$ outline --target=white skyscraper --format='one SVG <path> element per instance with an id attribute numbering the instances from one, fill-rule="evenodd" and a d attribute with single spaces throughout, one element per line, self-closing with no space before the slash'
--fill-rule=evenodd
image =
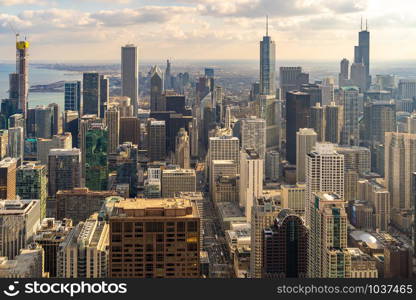
<path id="1" fill-rule="evenodd" d="M 305 171 L 306 157 L 307 153 L 312 151 L 317 141 L 317 133 L 313 129 L 309 128 L 301 128 L 296 135 L 297 141 L 296 146 L 297 144 L 296 155 L 296 174 L 297 182 L 301 183 L 305 182 Z"/>
<path id="2" fill-rule="evenodd" d="M 139 83 L 138 78 L 139 74 L 138 63 L 138 48 L 134 45 L 130 44 L 123 47 L 121 51 L 121 82 L 122 96 L 126 96 L 129 97 L 134 108 L 134 116 L 138 115 L 137 114 L 138 108 L 138 85 Z"/>
<path id="3" fill-rule="evenodd" d="M 13 158 L 21 158 L 23 161 L 24 151 L 24 131 L 22 127 L 13 127 L 8 129 L 8 156 L 12 157 Z"/>
<path id="4" fill-rule="evenodd" d="M 358 97 L 359 91 L 357 87 L 350 86 L 348 87 L 341 87 L 341 103 L 343 106 L 343 118 L 344 122 L 343 127 L 341 131 L 341 145 L 359 145 L 359 125 L 358 121 L 359 117 L 359 112 Z"/>
<path id="5" fill-rule="evenodd" d="M 262 195 L 263 191 L 263 177 L 264 169 L 263 171 L 264 161 L 258 154 L 254 149 L 246 148 L 241 150 L 240 167 L 240 206 L 245 208 L 245 213 L 247 218 L 247 222 L 251 222 L 251 212 L 253 204 L 256 199 Z"/>
<path id="6" fill-rule="evenodd" d="M 253 148 L 257 152 L 261 159 L 265 160 L 266 144 L 266 120 L 253 116 L 252 117 L 241 120 L 241 149 L 249 148 Z"/>
<path id="7" fill-rule="evenodd" d="M 209 137 L 209 155 L 208 162 L 209 166 L 213 160 L 233 160 L 239 168 L 239 158 L 240 154 L 239 149 L 239 140 L 237 137 L 227 136 L 223 136 L 219 137 Z"/>

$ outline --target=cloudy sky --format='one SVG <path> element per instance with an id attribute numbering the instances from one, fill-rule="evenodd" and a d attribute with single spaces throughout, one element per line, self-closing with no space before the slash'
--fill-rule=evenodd
<path id="1" fill-rule="evenodd" d="M 277 59 L 314 60 L 337 60 L 343 57 L 352 58 L 361 16 L 368 19 L 372 46 L 371 55 L 374 60 L 407 60 L 416 58 L 416 1 L 411 0 L 208 0 L 0 0 L 0 60 L 14 60 L 14 37 L 9 24 L 28 37 L 31 43 L 31 59 L 55 61 L 82 60 L 119 60 L 120 46 L 127 43 L 134 43 L 140 46 L 140 56 L 144 59 L 164 59 L 169 57 L 175 59 L 259 59 L 258 43 L 265 31 L 265 14 L 269 15 L 270 33 L 277 44 Z"/>

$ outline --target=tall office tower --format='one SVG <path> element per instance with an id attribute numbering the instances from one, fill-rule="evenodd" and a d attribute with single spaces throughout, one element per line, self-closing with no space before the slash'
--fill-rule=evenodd
<path id="1" fill-rule="evenodd" d="M 238 123 L 240 123 L 240 132 L 239 136 L 241 144 L 241 149 L 250 148 L 254 149 L 257 152 L 261 159 L 265 160 L 266 146 L 266 122 L 264 119 L 258 118 L 254 116 L 250 116 L 252 117 L 239 120 Z"/>
<path id="2" fill-rule="evenodd" d="M 67 133 L 71 133 L 72 139 L 72 147 L 78 147 L 78 143 L 79 125 L 79 113 L 76 111 L 67 110 L 69 111 L 64 111 L 62 115 L 62 124 L 63 132 Z"/>
<path id="3" fill-rule="evenodd" d="M 57 219 L 61 220 L 66 218 L 67 219 L 71 219 L 74 225 L 89 218 L 89 216 L 96 212 L 100 211 L 101 208 L 107 197 L 115 196 L 118 194 L 114 191 L 92 191 L 87 188 L 74 188 L 67 190 L 59 190 L 56 194 L 56 207 Z"/>
<path id="4" fill-rule="evenodd" d="M 0 161 L 0 199 L 9 199 L 14 200 L 16 197 L 16 170 L 18 162 L 15 158 L 8 157 Z"/>
<path id="5" fill-rule="evenodd" d="M 23 160 L 24 152 L 24 129 L 21 127 L 12 127 L 14 128 L 9 128 L 8 133 L 8 156 L 22 160 Z"/>
<path id="6" fill-rule="evenodd" d="M 110 90 L 110 80 L 107 75 L 100 75 L 99 80 L 100 78 L 100 96 L 99 107 L 100 105 L 99 115 L 97 115 L 101 118 L 104 118 L 104 114 L 107 108 L 108 102 L 109 104 Z"/>
<path id="7" fill-rule="evenodd" d="M 361 63 L 364 65 L 366 78 L 366 84 L 367 84 L 366 88 L 367 90 L 370 86 L 371 82 L 370 67 L 370 34 L 368 30 L 367 21 L 366 23 L 366 27 L 364 31 L 361 24 L 361 30 L 359 33 L 359 45 L 354 47 L 354 63 Z"/>
<path id="8" fill-rule="evenodd" d="M 35 138 L 36 130 L 35 110 L 34 108 L 29 108 L 26 115 L 26 127 L 25 129 L 27 138 L 28 137 Z"/>
<path id="9" fill-rule="evenodd" d="M 251 211 L 254 203 L 254 199 L 261 197 L 263 192 L 264 164 L 264 159 L 260 157 L 258 153 L 252 148 L 244 148 L 241 150 L 240 165 L 240 207 L 244 207 L 247 222 L 251 222 Z"/>
<path id="10" fill-rule="evenodd" d="M 263 39 L 260 43 L 260 95 L 275 95 L 276 91 L 276 57 L 275 59 L 276 51 L 276 47 L 275 43 L 268 34 L 268 22 L 267 20 L 266 29 L 266 34 Z"/>
<path id="11" fill-rule="evenodd" d="M 376 83 L 380 88 L 380 90 L 391 90 L 397 87 L 396 79 L 396 75 L 390 74 L 377 74 L 376 77 Z"/>
<path id="12" fill-rule="evenodd" d="M 371 153 L 369 148 L 356 146 L 336 146 L 335 149 L 338 154 L 344 155 L 344 168 L 347 172 L 348 170 L 352 171 L 356 171 L 360 175 L 368 174 L 371 170 Z"/>
<path id="13" fill-rule="evenodd" d="M 153 111 L 165 111 L 166 109 L 166 102 L 164 106 L 163 103 L 163 96 L 162 96 L 164 88 L 164 81 L 163 74 L 157 65 L 153 66 L 150 72 L 151 76 L 150 83 L 150 110 Z"/>
<path id="14" fill-rule="evenodd" d="M 138 106 L 139 84 L 139 73 L 138 52 L 138 48 L 134 45 L 130 44 L 125 46 L 121 48 L 121 84 L 122 96 L 126 96 L 130 98 L 133 106 L 133 116 L 136 116 L 138 112 Z"/>
<path id="15" fill-rule="evenodd" d="M 8 122 L 9 120 L 9 127 L 22 127 L 24 128 L 26 124 L 25 125 L 25 120 L 23 115 L 21 114 L 14 114 L 10 116 Z"/>
<path id="16" fill-rule="evenodd" d="M 26 162 L 17 169 L 16 174 L 16 194 L 22 199 L 36 199 L 40 200 L 40 211 L 41 209 L 40 217 L 42 221 L 46 216 L 46 202 L 48 195 L 48 185 L 47 170 L 46 166 L 41 164 L 37 162 Z"/>
<path id="17" fill-rule="evenodd" d="M 260 83 L 258 82 L 254 82 L 256 83 L 252 83 L 250 91 L 250 98 L 249 98 L 251 102 L 255 101 L 260 93 Z M 276 95 L 279 96 L 281 95 Z"/>
<path id="18" fill-rule="evenodd" d="M 21 249 L 19 255 L 16 256 L 14 260 L 10 260 L 5 257 L 1 257 L 0 260 L 2 267 L 0 270 L 0 278 L 41 278 L 45 276 L 44 269 L 44 254 L 43 250 L 40 246 L 36 245 L 29 245 L 27 249 Z"/>
<path id="19" fill-rule="evenodd" d="M 235 137 L 229 136 L 223 136 L 219 137 L 209 137 L 209 144 L 208 163 L 209 169 L 213 160 L 232 160 L 236 163 L 237 167 L 237 173 L 239 173 L 239 159 L 240 155 L 239 146 L 239 139 Z"/>
<path id="20" fill-rule="evenodd" d="M 345 210 L 345 201 L 338 194 L 332 193 L 323 193 L 320 192 L 312 194 L 313 202 L 310 207 L 310 220 L 308 240 L 308 278 L 346 278 L 350 277 L 351 257 L 346 253 L 347 241 L 347 214 Z"/>
<path id="21" fill-rule="evenodd" d="M 299 90 L 302 84 L 309 84 L 309 73 L 303 73 L 301 67 L 280 67 L 280 82 L 281 96 L 281 100 L 286 100 L 287 92 Z"/>
<path id="22" fill-rule="evenodd" d="M 214 93 L 215 102 L 216 106 L 217 122 L 221 124 L 224 124 L 225 119 L 224 102 L 224 91 L 223 87 L 219 86 L 215 86 Z"/>
<path id="23" fill-rule="evenodd" d="M 387 132 L 385 136 L 385 179 L 386 185 L 391 195 L 392 208 L 397 210 L 410 209 L 414 206 L 412 195 L 412 173 L 416 171 L 416 134 L 412 134 L 392 132 Z"/>
<path id="24" fill-rule="evenodd" d="M 51 107 L 43 106 L 37 106 L 35 109 L 35 137 L 38 138 L 44 138 L 48 139 L 52 137 L 53 112 Z"/>
<path id="25" fill-rule="evenodd" d="M 306 155 L 313 150 L 318 140 L 317 134 L 313 129 L 309 128 L 300 128 L 296 135 L 296 181 L 299 183 L 304 183 L 306 179 Z"/>
<path id="26" fill-rule="evenodd" d="M 26 117 L 28 98 L 28 94 L 29 84 L 28 80 L 29 74 L 29 63 L 28 58 L 29 42 L 25 40 L 20 42 L 18 39 L 19 35 L 16 35 L 16 71 L 18 78 L 18 108 Z"/>
<path id="27" fill-rule="evenodd" d="M 139 145 L 140 143 L 140 120 L 136 117 L 121 117 L 120 120 L 120 134 L 119 138 L 120 144 L 128 142 L 131 142 L 132 144 Z"/>
<path id="28" fill-rule="evenodd" d="M 407 119 L 407 121 L 406 132 L 412 134 L 416 134 L 416 113 L 412 113 Z M 1 136 L 1 132 L 0 130 L 0 134 Z"/>
<path id="29" fill-rule="evenodd" d="M 281 205 L 283 209 L 289 209 L 299 215 L 305 216 L 305 209 L 306 205 L 305 200 L 306 185 L 297 183 L 296 185 L 281 185 Z"/>
<path id="30" fill-rule="evenodd" d="M 38 161 L 42 164 L 47 165 L 49 152 L 52 149 L 72 149 L 72 135 L 68 132 L 64 133 L 66 134 L 59 135 L 55 135 L 50 139 L 40 139 L 42 138 L 37 139 L 37 155 L 36 157 Z"/>
<path id="31" fill-rule="evenodd" d="M 306 223 L 310 228 L 310 212 L 313 208 L 314 204 L 314 198 L 313 193 L 319 192 L 336 193 L 342 198 L 344 197 L 344 156 L 336 152 L 334 144 L 326 143 L 317 143 L 314 150 L 307 154 L 306 167 Z"/>
<path id="32" fill-rule="evenodd" d="M 209 190 L 211 197 L 214 202 L 233 202 L 238 201 L 239 197 L 238 172 L 237 173 L 238 168 L 236 164 L 233 160 L 213 160 L 210 165 Z M 236 183 L 233 185 L 232 183 Z"/>
<path id="33" fill-rule="evenodd" d="M 292 164 L 296 164 L 296 135 L 297 131 L 301 128 L 309 128 L 310 118 L 310 95 L 306 93 L 295 91 L 287 92 L 286 105 L 286 159 Z"/>
<path id="34" fill-rule="evenodd" d="M 86 132 L 86 143 L 85 152 L 86 158 L 85 163 L 86 173 L 85 182 L 85 186 L 92 190 L 99 191 L 106 190 L 108 182 L 108 163 L 107 159 L 108 155 L 108 131 L 106 127 L 102 124 L 93 124 L 91 128 Z"/>
<path id="35" fill-rule="evenodd" d="M 49 109 L 51 109 L 52 121 L 51 130 L 51 134 L 54 135 L 61 133 L 61 127 L 60 118 L 59 105 L 55 103 L 50 103 L 48 106 Z"/>
<path id="36" fill-rule="evenodd" d="M 266 179 L 268 179 L 272 181 L 278 181 L 280 177 L 280 153 L 276 151 L 269 151 L 267 152 L 266 153 L 266 158 L 265 169 Z"/>
<path id="37" fill-rule="evenodd" d="M 120 113 L 118 109 L 113 107 L 105 111 L 105 116 L 106 124 L 108 131 L 108 153 L 116 153 L 116 151 L 120 143 Z"/>
<path id="38" fill-rule="evenodd" d="M 133 112 L 134 110 L 132 104 L 131 106 L 131 101 L 129 97 L 123 96 L 119 96 L 117 97 L 110 97 L 110 102 L 108 107 L 110 107 L 114 106 L 118 108 L 120 112 L 120 117 L 133 117 Z"/>
<path id="39" fill-rule="evenodd" d="M 147 128 L 148 134 L 148 154 L 150 161 L 161 161 L 165 160 L 166 156 L 166 126 L 165 121 L 148 120 L 148 130 Z"/>
<path id="40" fill-rule="evenodd" d="M 359 145 L 359 127 L 358 120 L 359 116 L 358 99 L 358 95 L 359 91 L 357 87 L 341 87 L 341 102 L 343 106 L 343 126 L 341 132 L 341 140 L 340 144 L 345 145 Z"/>
<path id="41" fill-rule="evenodd" d="M 264 251 L 263 256 L 262 278 L 305 278 L 307 274 L 307 256 L 308 232 L 303 219 L 290 209 L 282 209 L 276 218 L 273 225 L 263 230 Z"/>
<path id="42" fill-rule="evenodd" d="M 325 117 L 324 115 L 326 125 L 325 130 L 325 141 L 328 142 L 338 144 L 340 141 L 340 136 L 343 125 L 343 107 L 335 104 L 335 102 L 331 102 L 331 104 L 325 107 Z"/>
<path id="43" fill-rule="evenodd" d="M 366 68 L 364 64 L 360 62 L 361 63 L 353 63 L 351 66 L 351 73 L 350 84 L 359 87 L 360 90 L 363 94 L 367 89 L 367 85 L 368 87 L 367 81 Z"/>
<path id="44" fill-rule="evenodd" d="M 166 63 L 166 68 L 165 73 L 166 75 L 164 79 L 164 88 L 165 90 L 169 90 L 172 89 L 172 82 L 171 67 L 171 63 L 168 59 Z M 162 86 L 163 88 L 163 83 Z"/>
<path id="45" fill-rule="evenodd" d="M 190 140 L 188 134 L 184 128 L 181 128 L 179 132 L 178 133 L 176 140 L 175 153 L 175 159 L 176 163 L 181 167 L 179 168 L 188 169 L 190 168 Z"/>
<path id="46" fill-rule="evenodd" d="M 26 248 L 32 241 L 36 229 L 40 222 L 40 209 L 39 200 L 0 200 L 0 234 L 2 241 L 0 244 L 0 256 L 5 256 L 9 259 L 14 259 L 15 256 L 19 254 L 20 249 Z"/>
<path id="47" fill-rule="evenodd" d="M 270 198 L 261 197 L 256 199 L 253 206 L 251 216 L 251 238 L 250 242 L 251 248 L 250 261 L 249 272 L 251 278 L 262 278 L 263 256 L 264 250 L 263 231 L 274 223 L 274 221 L 280 211 L 280 205 L 276 199 Z"/>
<path id="48" fill-rule="evenodd" d="M 83 73 L 83 102 L 82 106 L 83 108 L 82 115 L 88 115 L 92 114 L 100 117 L 100 103 L 101 95 L 100 86 L 101 88 L 100 79 L 100 75 L 97 73 Z"/>
<path id="49" fill-rule="evenodd" d="M 316 105 L 310 108 L 310 128 L 313 128 L 317 134 L 317 141 L 320 142 L 324 142 L 325 140 L 325 130 L 326 126 L 325 117 L 325 108 L 323 107 L 318 103 Z"/>
<path id="50" fill-rule="evenodd" d="M 322 86 L 319 84 L 305 83 L 307 84 L 302 84 L 300 88 L 300 91 L 306 93 L 310 95 L 310 106 L 312 107 L 318 105 L 322 105 Z"/>
<path id="51" fill-rule="evenodd" d="M 196 175 L 195 170 L 191 169 L 166 169 L 162 171 L 161 180 L 162 197 L 166 198 L 171 197 L 175 197 L 176 194 L 180 192 L 196 192 Z"/>
<path id="52" fill-rule="evenodd" d="M 79 149 L 74 148 L 69 150 L 65 149 L 54 149 L 50 150 L 48 161 L 48 174 L 49 178 L 48 183 L 49 183 L 48 188 L 49 196 L 54 196 L 60 190 L 67 190 L 72 189 L 76 187 L 80 187 L 81 183 L 81 154 Z"/>
<path id="53" fill-rule="evenodd" d="M 334 78 L 330 77 L 326 77 L 328 78 L 324 78 L 322 82 L 322 88 L 321 86 L 322 92 L 322 106 L 324 106 L 328 105 L 332 102 L 334 101 L 334 90 L 335 82 Z"/>
<path id="54" fill-rule="evenodd" d="M 45 272 L 49 273 L 49 277 L 53 278 L 57 277 L 57 266 L 58 268 L 57 254 L 59 247 L 60 243 L 64 242 L 68 235 L 72 229 L 72 221 L 68 219 L 61 220 L 57 220 L 53 218 L 45 218 L 41 220 L 40 226 L 37 229 L 34 238 L 34 242 L 42 247 L 44 254 L 44 266 Z"/>
<path id="55" fill-rule="evenodd" d="M 97 213 L 74 227 L 63 242 L 59 246 L 57 250 L 57 268 L 56 272 L 58 278 L 106 278 L 108 275 L 108 263 L 109 227 L 108 223 L 98 218 Z"/>
<path id="56" fill-rule="evenodd" d="M 280 145 L 282 122 L 282 114 L 281 101 L 276 99 L 275 95 L 260 95 L 257 100 L 256 107 L 256 113 L 257 117 L 262 119 L 266 121 L 266 150 L 276 150 L 280 149 Z"/>
<path id="57" fill-rule="evenodd" d="M 64 89 L 64 109 L 65 111 L 69 110 L 74 111 L 81 112 L 81 81 L 73 81 L 71 82 L 65 82 Z"/>
<path id="58" fill-rule="evenodd" d="M 400 79 L 398 85 L 398 95 L 399 99 L 407 99 L 411 98 L 416 97 L 416 80 L 408 79 Z"/>
<path id="59" fill-rule="evenodd" d="M 197 211 L 196 204 L 186 199 L 180 198 L 169 199 L 163 198 L 161 199 L 127 199 L 114 203 L 109 220 L 110 229 L 109 274 L 109 278 L 200 278 L 200 217 Z M 138 236 L 133 245 L 132 245 L 130 236 Z M 133 261 L 125 255 L 129 253 L 134 253 Z M 141 251 L 133 251 L 133 249 L 141 249 Z M 146 267 L 142 262 L 146 260 Z M 144 241 L 154 241 L 149 243 Z"/>
<path id="60" fill-rule="evenodd" d="M 8 148 L 8 130 L 3 129 L 1 130 L 0 131 L 0 160 L 1 160 L 6 157 Z"/>
<path id="61" fill-rule="evenodd" d="M 369 102 L 364 105 L 364 129 L 363 138 L 371 145 L 380 144 L 384 144 L 385 132 L 392 132 L 396 131 L 396 109 L 394 101 L 378 101 L 376 102 Z"/>
<path id="62" fill-rule="evenodd" d="M 350 85 L 349 78 L 349 61 L 345 58 L 343 58 L 340 63 L 340 71 L 338 79 L 338 83 L 339 87 L 347 86 Z"/>
<path id="63" fill-rule="evenodd" d="M 191 112 L 186 106 L 186 97 L 183 95 L 179 95 L 172 91 L 165 91 L 165 93 L 161 96 L 164 98 L 163 103 L 164 106 L 166 111 L 173 111 L 179 114 L 187 115 L 189 114 L 190 116 Z"/>

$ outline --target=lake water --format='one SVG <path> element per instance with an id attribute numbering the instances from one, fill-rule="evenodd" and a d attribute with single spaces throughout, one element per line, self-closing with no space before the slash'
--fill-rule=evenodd
<path id="1" fill-rule="evenodd" d="M 76 72 L 42 69 L 32 66 L 29 67 L 29 81 L 30 85 L 47 84 L 64 80 L 69 81 L 82 79 L 82 74 Z M 64 104 L 64 93 L 35 93 L 33 92 L 29 94 L 28 104 L 30 109 L 39 105 L 47 105 L 51 103 L 57 103 L 62 111 Z M 15 64 L 0 64 L 0 99 L 8 98 L 9 80 L 9 74 L 15 72 Z"/>

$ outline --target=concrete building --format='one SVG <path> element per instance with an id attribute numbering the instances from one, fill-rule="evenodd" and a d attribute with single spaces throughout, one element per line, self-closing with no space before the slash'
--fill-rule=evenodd
<path id="1" fill-rule="evenodd" d="M 74 148 L 70 150 L 62 149 L 54 149 L 50 150 L 48 162 L 48 169 L 49 183 L 48 188 L 49 196 L 54 196 L 60 190 L 67 190 L 81 186 L 81 154 L 79 149 Z"/>
<path id="2" fill-rule="evenodd" d="M 26 249 L 20 249 L 20 254 L 16 256 L 14 260 L 11 260 L 6 257 L 0 257 L 0 278 L 40 278 L 44 277 L 44 271 L 43 264 L 44 254 L 42 248 L 38 246 L 33 246 Z"/>
<path id="3" fill-rule="evenodd" d="M 306 193 L 305 195 L 306 189 L 306 185 L 297 183 L 296 185 L 281 185 L 281 205 L 283 209 L 289 209 L 299 215 L 304 215 L 305 213 L 306 201 L 305 203 Z"/>
<path id="4" fill-rule="evenodd" d="M 50 139 L 45 139 L 41 138 L 37 139 L 37 160 L 41 163 L 47 165 L 48 163 L 48 156 L 51 149 L 72 149 L 73 143 L 73 138 L 71 133 L 67 132 L 63 133 L 65 134 L 59 135 L 55 135 Z"/>
<path id="5" fill-rule="evenodd" d="M 367 174 L 371 172 L 371 153 L 369 148 L 356 146 L 336 146 L 335 149 L 337 153 L 344 155 L 344 165 L 345 171 L 355 171 L 360 175 Z"/>
<path id="6" fill-rule="evenodd" d="M 191 169 L 166 169 L 162 171 L 161 179 L 161 183 L 162 197 L 166 198 L 167 197 L 175 197 L 176 194 L 180 192 L 196 192 L 196 175 L 195 170 Z"/>
<path id="7" fill-rule="evenodd" d="M 1 160 L 7 156 L 8 144 L 8 130 L 3 129 L 1 130 L 0 131 L 0 160 Z"/>
<path id="8" fill-rule="evenodd" d="M 302 72 L 302 67 L 280 67 L 280 80 L 281 100 L 287 100 L 287 92 L 299 90 L 302 84 L 309 84 L 309 74 Z"/>
<path id="9" fill-rule="evenodd" d="M 253 149 L 257 152 L 261 159 L 265 160 L 266 146 L 266 120 L 262 119 L 252 116 L 252 117 L 239 120 L 240 126 L 240 131 L 237 137 L 240 137 L 241 149 L 249 148 Z"/>
<path id="10" fill-rule="evenodd" d="M 272 181 L 278 181 L 280 177 L 280 153 L 276 151 L 268 151 L 266 154 L 265 170 L 266 178 Z"/>
<path id="11" fill-rule="evenodd" d="M 239 197 L 238 171 L 238 167 L 233 160 L 212 160 L 211 165 L 209 183 L 210 194 L 212 199 L 215 203 L 217 202 L 230 201 L 234 200 L 238 201 Z M 234 180 L 235 185 L 232 184 Z M 226 185 L 228 188 L 226 189 Z"/>
<path id="12" fill-rule="evenodd" d="M 358 97 L 359 91 L 357 87 L 353 86 L 350 86 L 341 88 L 340 101 L 343 106 L 343 126 L 341 132 L 341 137 L 340 144 L 345 145 L 353 145 L 357 146 L 359 143 L 359 123 L 358 125 L 359 112 Z"/>
<path id="13" fill-rule="evenodd" d="M 176 163 L 181 167 L 179 168 L 188 169 L 190 168 L 190 140 L 189 136 L 187 132 L 184 128 L 181 128 L 177 135 L 175 147 L 175 159 Z"/>
<path id="14" fill-rule="evenodd" d="M 108 153 L 116 153 L 116 151 L 120 143 L 120 113 L 118 109 L 114 108 L 109 108 L 109 109 L 105 111 L 105 116 L 106 124 L 108 131 Z"/>
<path id="15" fill-rule="evenodd" d="M 200 278 L 200 218 L 194 204 L 189 200 L 178 198 L 162 198 L 160 199 L 130 199 L 122 200 L 113 204 L 112 212 L 109 219 L 109 226 L 110 246 L 108 274 L 110 278 Z M 134 246 L 130 243 L 133 238 L 135 242 Z"/>
<path id="16" fill-rule="evenodd" d="M 300 128 L 296 135 L 296 181 L 300 183 L 304 183 L 306 179 L 306 155 L 313 150 L 318 140 L 318 136 L 314 129 L 308 128 Z"/>
<path id="17" fill-rule="evenodd" d="M 8 131 L 8 156 L 14 158 L 18 159 L 23 160 L 24 152 L 24 131 L 23 127 L 10 127 Z"/>
<path id="18" fill-rule="evenodd" d="M 325 107 L 321 106 L 321 105 L 318 101 L 315 105 L 310 108 L 310 122 L 309 127 L 313 129 L 317 134 L 317 141 L 320 142 L 324 142 L 325 140 L 326 121 L 325 120 Z"/>
<path id="19" fill-rule="evenodd" d="M 217 160 L 233 160 L 237 166 L 237 173 L 239 173 L 239 159 L 240 155 L 239 146 L 239 139 L 235 137 L 229 136 L 223 136 L 219 137 L 210 137 L 209 140 L 208 165 L 211 170 L 212 161 Z"/>
<path id="20" fill-rule="evenodd" d="M 121 48 L 121 84 L 122 96 L 126 96 L 131 99 L 131 103 L 133 107 L 133 116 L 136 116 L 138 112 L 138 106 L 139 84 L 139 72 L 138 51 L 138 47 L 132 44 L 129 44 Z"/>
<path id="21" fill-rule="evenodd" d="M 328 106 L 325 107 L 325 121 L 326 125 L 325 136 L 325 141 L 337 144 L 340 142 L 340 136 L 343 125 L 343 107 L 339 105 L 338 106 L 335 102 L 331 102 Z"/>
<path id="22" fill-rule="evenodd" d="M 8 157 L 0 161 L 0 199 L 9 199 L 11 200 L 16 198 L 16 177 L 17 159 Z"/>

